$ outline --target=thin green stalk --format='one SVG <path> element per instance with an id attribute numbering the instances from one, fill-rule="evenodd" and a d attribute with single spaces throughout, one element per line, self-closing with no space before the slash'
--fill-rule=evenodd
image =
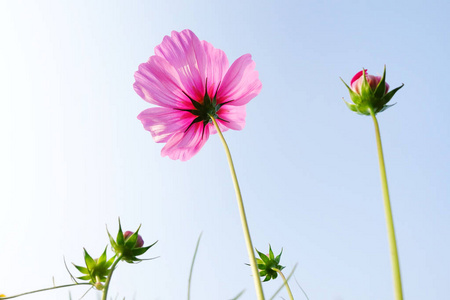
<path id="1" fill-rule="evenodd" d="M 75 286 L 80 285 L 93 285 L 90 283 L 73 283 L 75 284 L 70 284 L 58 286 L 53 286 L 55 287 L 41 289 L 23 293 L 16 295 L 5 297 L 0 297 L 0 299 L 11 299 L 26 295 L 40 292 L 52 290 L 62 288 Z"/>
<path id="2" fill-rule="evenodd" d="M 298 286 L 301 290 L 305 296 L 307 300 L 309 300 L 309 298 L 307 294 L 306 293 L 297 280 L 295 276 L 294 279 L 296 282 Z"/>
<path id="3" fill-rule="evenodd" d="M 108 276 L 105 282 L 105 284 L 103 288 L 103 291 L 101 300 L 107 300 L 107 295 L 111 279 L 113 273 L 117 265 L 121 260 L 122 256 L 120 255 L 119 255 L 114 262 L 111 267 L 111 271 Z"/>
<path id="4" fill-rule="evenodd" d="M 230 151 L 218 125 L 214 117 L 210 116 L 219 135 L 226 152 L 228 162 L 234 186 L 238 204 L 240 216 L 244 234 L 248 254 L 250 261 L 255 288 L 258 300 L 264 300 L 264 296 L 257 265 L 249 230 L 242 198 L 239 185 L 236 174 L 231 155 Z"/>
<path id="5" fill-rule="evenodd" d="M 393 276 L 395 299 L 398 300 L 402 300 L 403 296 L 401 278 L 398 254 L 393 219 L 389 195 L 386 171 L 383 152 L 378 122 L 374 113 L 373 110 L 370 110 L 371 115 L 374 123 L 375 129 L 380 170 L 382 190 L 386 219 L 389 243 Z"/>
<path id="6" fill-rule="evenodd" d="M 280 270 L 276 268 L 271 268 L 278 273 L 283 280 L 289 296 L 291 300 L 294 300 L 292 293 L 288 284 L 288 282 L 285 277 L 281 270 Z"/>
<path id="7" fill-rule="evenodd" d="M 202 234 L 203 233 L 200 233 L 196 246 L 192 261 L 190 271 L 188 282 L 188 292 L 187 299 L 190 300 L 190 293 L 191 285 L 191 281 L 193 270 L 194 265 L 195 261 L 199 246 Z"/>
<path id="8" fill-rule="evenodd" d="M 275 299 L 276 295 L 283 289 L 284 286 L 284 282 L 272 296 L 269 300 L 271 300 Z M 293 268 L 289 275 L 288 275 L 286 279 L 288 282 L 293 275 L 296 269 L 298 264 L 296 263 Z"/>

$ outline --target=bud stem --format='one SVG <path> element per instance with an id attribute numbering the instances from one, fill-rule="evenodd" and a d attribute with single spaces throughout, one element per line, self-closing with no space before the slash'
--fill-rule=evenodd
<path id="1" fill-rule="evenodd" d="M 382 146 L 379 127 L 378 122 L 374 113 L 373 109 L 369 109 L 374 123 L 375 129 L 379 162 L 382 189 L 387 227 L 390 250 L 394 285 L 395 300 L 403 300 L 402 286 L 398 254 L 393 219 L 388 188 L 387 177 Z"/>
<path id="2" fill-rule="evenodd" d="M 288 293 L 291 300 L 294 300 L 292 293 L 288 284 L 288 282 L 281 270 L 280 270 L 276 268 L 271 268 L 278 273 L 283 280 Z"/>
<path id="3" fill-rule="evenodd" d="M 101 300 L 107 300 L 107 295 L 111 279 L 113 273 L 118 263 L 121 261 L 122 257 L 123 256 L 119 255 L 114 262 L 111 267 L 111 270 L 105 282 L 105 284 L 104 286 Z"/>
<path id="4" fill-rule="evenodd" d="M 218 133 L 226 152 L 228 162 L 234 186 L 238 204 L 241 221 L 244 233 L 244 237 L 246 242 L 247 250 L 250 261 L 254 283 L 258 300 L 264 300 L 264 296 L 259 274 L 256 262 L 255 254 L 254 252 L 247 221 L 243 202 L 236 174 L 231 155 L 230 151 L 218 125 L 214 117 L 210 115 L 212 121 Z"/>

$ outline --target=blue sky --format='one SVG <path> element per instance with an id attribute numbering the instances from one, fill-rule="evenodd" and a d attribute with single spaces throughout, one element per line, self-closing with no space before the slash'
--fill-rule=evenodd
<path id="1" fill-rule="evenodd" d="M 81 264 L 83 246 L 94 256 L 99 256 L 108 242 L 104 224 L 114 233 L 119 216 L 125 229 L 132 230 L 142 224 L 141 233 L 146 243 L 160 242 L 148 252 L 159 259 L 136 265 L 121 265 L 114 276 L 110 295 L 128 299 L 185 299 L 190 263 L 198 235 L 204 232 L 193 274 L 192 299 L 229 299 L 245 288 L 243 299 L 255 299 L 235 197 L 225 155 L 218 137 L 213 135 L 202 150 L 187 163 L 160 157 L 162 145 L 154 143 L 135 116 L 150 106 L 135 93 L 132 86 L 138 65 L 154 54 L 153 49 L 170 31 L 188 28 L 226 53 L 230 61 L 251 52 L 264 89 L 247 106 L 247 122 L 245 130 L 225 132 L 235 162 L 255 247 L 267 252 L 269 242 L 275 251 L 283 250 L 282 262 L 288 274 L 298 262 L 295 276 L 311 299 L 344 300 L 376 300 L 393 298 L 388 247 L 373 127 L 370 118 L 351 113 L 341 99 L 350 97 L 339 76 L 347 82 L 363 67 L 378 76 L 387 65 L 387 82 L 393 87 L 406 84 L 391 101 L 398 104 L 379 115 L 402 271 L 405 299 L 446 299 L 449 293 L 450 263 L 450 181 L 449 102 L 446 92 L 450 50 L 448 2 L 390 1 L 165 1 L 5 1 L 0 4 L 0 77 L 1 186 L 0 191 L 0 292 L 8 295 L 53 285 L 71 282 L 62 260 Z M 27 299 L 68 299 L 68 290 L 31 296 Z M 263 284 L 268 297 L 279 287 L 280 281 Z M 86 289 L 79 287 L 71 289 L 72 298 L 79 299 Z M 295 282 L 292 287 L 295 299 L 305 299 Z M 98 299 L 98 293 L 92 291 L 83 299 Z"/>

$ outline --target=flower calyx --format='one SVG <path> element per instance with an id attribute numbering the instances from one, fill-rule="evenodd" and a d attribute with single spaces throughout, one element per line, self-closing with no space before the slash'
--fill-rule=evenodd
<path id="1" fill-rule="evenodd" d="M 341 79 L 348 89 L 350 94 L 350 97 L 353 103 L 351 103 L 344 101 L 350 110 L 362 115 L 371 115 L 371 111 L 374 115 L 385 110 L 394 105 L 387 105 L 397 91 L 404 86 L 404 84 L 390 91 L 389 90 L 389 85 L 385 82 L 386 70 L 386 65 L 384 68 L 383 76 L 378 76 L 368 75 L 366 68 L 356 74 L 353 78 L 349 86 Z"/>
<path id="2" fill-rule="evenodd" d="M 85 275 L 76 278 L 83 280 L 88 280 L 96 289 L 101 290 L 103 289 L 103 283 L 105 282 L 111 271 L 110 267 L 113 263 L 115 259 L 115 255 L 108 260 L 107 261 L 106 248 L 102 254 L 99 258 L 95 259 L 92 258 L 84 248 L 84 258 L 86 267 L 84 267 L 73 264 L 78 270 Z"/>
<path id="3" fill-rule="evenodd" d="M 139 262 L 146 259 L 140 259 L 136 257 L 143 254 L 154 245 L 158 242 L 157 241 L 149 246 L 143 247 L 144 242 L 142 238 L 138 233 L 140 228 L 140 225 L 134 233 L 130 231 L 123 232 L 121 227 L 120 218 L 119 221 L 119 230 L 115 241 L 107 230 L 111 245 L 111 246 L 117 257 L 126 262 L 131 263 Z"/>
<path id="4" fill-rule="evenodd" d="M 190 125 L 186 128 L 185 132 L 187 132 L 192 125 L 199 122 L 203 122 L 203 127 L 202 138 L 203 136 L 206 125 L 211 122 L 211 117 L 218 119 L 225 122 L 230 122 L 225 120 L 218 116 L 218 112 L 222 106 L 229 103 L 234 100 L 226 101 L 227 102 L 217 104 L 217 94 L 220 84 L 219 85 L 216 90 L 215 95 L 211 98 L 208 93 L 207 88 L 207 81 L 206 79 L 205 88 L 205 93 L 203 97 L 203 102 L 199 102 L 190 97 L 187 93 L 183 91 L 184 95 L 189 98 L 191 102 L 195 109 L 176 109 L 178 110 L 190 112 L 192 114 L 197 117 L 190 123 Z"/>
<path id="5" fill-rule="evenodd" d="M 255 249 L 257 252 L 260 258 L 256 258 L 257 264 L 257 266 L 260 271 L 259 274 L 262 277 L 266 276 L 265 277 L 264 282 L 272 279 L 276 279 L 278 275 L 278 272 L 285 268 L 285 267 L 279 264 L 281 256 L 283 250 L 282 249 L 279 255 L 275 257 L 270 245 L 269 246 L 269 254 L 265 255 L 267 254 L 262 253 L 256 249 Z"/>

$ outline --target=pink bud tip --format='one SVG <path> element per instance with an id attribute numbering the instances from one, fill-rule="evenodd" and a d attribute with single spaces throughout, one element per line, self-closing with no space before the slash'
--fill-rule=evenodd
<path id="1" fill-rule="evenodd" d="M 144 242 L 141 236 L 138 233 L 137 241 L 135 247 L 138 248 L 142 247 L 144 244 Z M 129 238 L 133 233 L 134 235 L 134 232 L 128 231 L 127 230 L 124 234 L 124 238 L 125 240 Z"/>

